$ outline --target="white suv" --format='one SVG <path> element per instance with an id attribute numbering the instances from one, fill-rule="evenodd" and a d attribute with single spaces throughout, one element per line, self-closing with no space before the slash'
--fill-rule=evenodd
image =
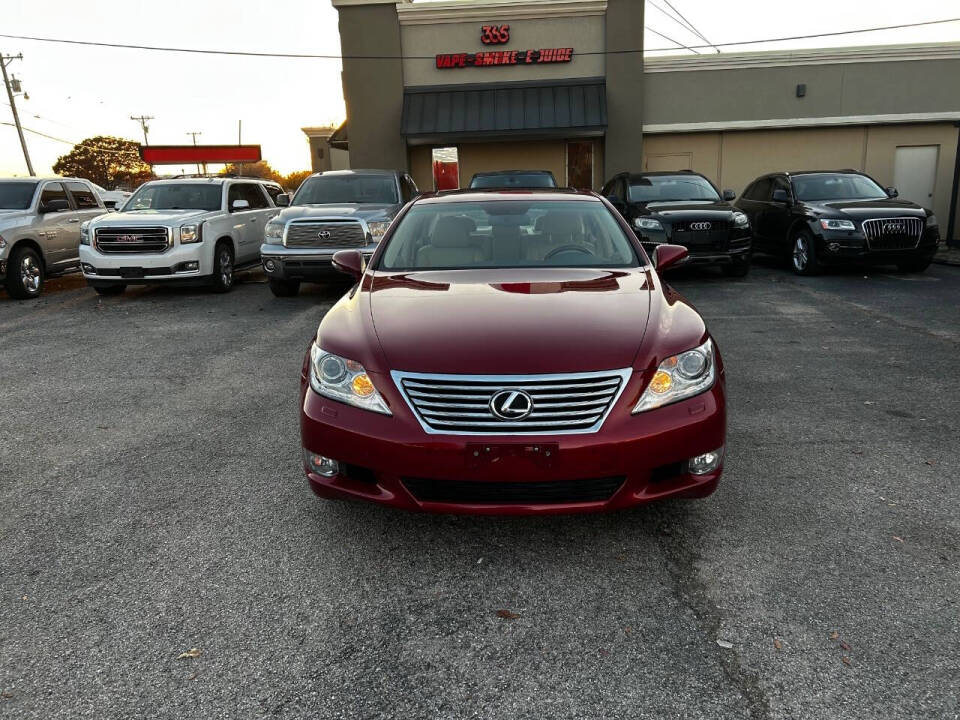
<path id="1" fill-rule="evenodd" d="M 216 291 L 226 292 L 233 286 L 235 269 L 258 264 L 265 223 L 279 212 L 264 182 L 255 179 L 215 177 L 162 180 L 145 183 L 127 201 L 122 212 L 102 216 L 81 226 L 80 260 L 82 272 L 89 285 L 102 295 L 122 294 L 127 284 L 164 283 L 172 282 L 210 284 Z"/>

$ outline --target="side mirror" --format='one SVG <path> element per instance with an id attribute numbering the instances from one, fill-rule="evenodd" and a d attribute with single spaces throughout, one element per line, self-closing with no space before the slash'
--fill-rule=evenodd
<path id="1" fill-rule="evenodd" d="M 732 201 L 736 199 L 736 194 L 733 190 L 729 189 L 725 189 L 722 193 L 722 199 L 725 201 Z"/>
<path id="2" fill-rule="evenodd" d="M 356 250 L 342 250 L 335 253 L 332 257 L 332 264 L 335 269 L 350 276 L 355 280 L 359 282 L 364 272 L 366 263 L 360 251 Z"/>
<path id="3" fill-rule="evenodd" d="M 242 210 L 246 210 L 250 208 L 250 204 L 248 200 L 238 199 L 232 202 L 230 210 L 234 212 Z"/>
<path id="4" fill-rule="evenodd" d="M 40 204 L 37 211 L 42 214 L 60 212 L 69 209 L 69 204 L 66 198 L 55 198 Z"/>
<path id="5" fill-rule="evenodd" d="M 886 193 L 889 198 L 896 198 L 900 195 L 896 187 L 887 187 L 885 189 Z"/>
<path id="6" fill-rule="evenodd" d="M 659 274 L 673 267 L 677 266 L 685 260 L 689 254 L 687 248 L 682 246 L 669 244 L 664 244 L 657 247 L 654 253 L 653 259 L 654 265 Z"/>
<path id="7" fill-rule="evenodd" d="M 772 194 L 772 201 L 774 202 L 788 204 L 791 202 L 790 197 L 787 191 L 781 188 L 779 189 L 775 189 Z"/>
<path id="8" fill-rule="evenodd" d="M 275 199 L 275 204 L 279 207 L 289 207 L 291 199 L 289 193 L 280 193 Z"/>

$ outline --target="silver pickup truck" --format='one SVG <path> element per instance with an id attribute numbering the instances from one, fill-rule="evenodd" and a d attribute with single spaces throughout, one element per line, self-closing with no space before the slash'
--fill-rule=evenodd
<path id="1" fill-rule="evenodd" d="M 40 178 L 0 179 L 0 281 L 12 298 L 28 299 L 40 296 L 46 278 L 74 270 L 79 267 L 79 249 L 82 223 L 108 212 L 91 185 L 85 179 L 57 178 Z"/>

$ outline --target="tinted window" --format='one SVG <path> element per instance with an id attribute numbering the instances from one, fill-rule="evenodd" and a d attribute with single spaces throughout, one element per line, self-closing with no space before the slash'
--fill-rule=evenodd
<path id="1" fill-rule="evenodd" d="M 188 183 L 149 183 L 144 185 L 129 199 L 124 207 L 124 211 L 148 210 L 193 209 L 211 211 L 219 210 L 221 206 L 222 184 Z"/>
<path id="2" fill-rule="evenodd" d="M 556 183 L 552 175 L 547 173 L 511 173 L 507 174 L 474 175 L 469 187 L 475 189 L 500 188 L 556 188 Z"/>
<path id="3" fill-rule="evenodd" d="M 283 193 L 283 189 L 277 185 L 264 184 L 262 186 L 272 200 L 276 203 L 277 196 Z"/>
<path id="4" fill-rule="evenodd" d="M 65 185 L 73 198 L 78 209 L 95 209 L 100 207 L 96 197 L 91 189 L 87 186 L 81 183 L 73 182 L 69 182 Z"/>
<path id="5" fill-rule="evenodd" d="M 308 178 L 301 186 L 291 204 L 299 205 L 354 203 L 398 204 L 396 181 L 392 175 L 322 175 Z"/>
<path id="6" fill-rule="evenodd" d="M 555 201 L 484 200 L 480 201 L 415 205 L 399 222 L 384 252 L 379 268 L 389 270 L 496 268 L 517 267 L 633 267 L 639 263 L 633 247 L 614 218 L 601 202 Z"/>
<path id="7" fill-rule="evenodd" d="M 267 199 L 262 190 L 260 185 L 255 183 L 235 183 L 230 186 L 228 198 L 229 198 L 229 206 L 232 207 L 234 200 L 240 199 L 245 200 L 249 203 L 249 209 L 261 209 L 269 207 Z"/>
<path id="8" fill-rule="evenodd" d="M 744 195 L 745 199 L 760 201 L 764 201 L 768 200 L 771 194 L 771 180 L 768 176 L 757 180 L 748 190 Z"/>
<path id="9" fill-rule="evenodd" d="M 886 192 L 872 180 L 866 176 L 855 174 L 834 174 L 822 173 L 794 176 L 793 182 L 797 200 L 808 201 L 887 198 Z"/>
<path id="10" fill-rule="evenodd" d="M 710 182 L 703 177 L 691 174 L 648 176 L 629 178 L 629 201 L 639 203 L 673 201 L 715 201 L 721 198 Z"/>
<path id="11" fill-rule="evenodd" d="M 29 209 L 30 205 L 37 186 L 37 182 L 4 182 L 0 184 L 0 209 L 19 210 Z"/>
<path id="12" fill-rule="evenodd" d="M 403 202 L 408 202 L 416 196 L 417 192 L 416 186 L 408 176 L 405 175 L 401 177 L 401 184 L 402 198 Z"/>
<path id="13" fill-rule="evenodd" d="M 65 203 L 67 203 L 67 196 L 61 183 L 57 182 L 53 182 L 45 185 L 40 198 L 40 205 L 46 204 L 52 201 L 61 200 Z"/>

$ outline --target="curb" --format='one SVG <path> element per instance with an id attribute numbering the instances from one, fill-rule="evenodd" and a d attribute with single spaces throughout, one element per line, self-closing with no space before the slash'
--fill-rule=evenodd
<path id="1" fill-rule="evenodd" d="M 942 249 L 936 253 L 933 259 L 933 263 L 952 266 L 960 266 L 960 247 L 950 247 L 942 248 Z"/>

